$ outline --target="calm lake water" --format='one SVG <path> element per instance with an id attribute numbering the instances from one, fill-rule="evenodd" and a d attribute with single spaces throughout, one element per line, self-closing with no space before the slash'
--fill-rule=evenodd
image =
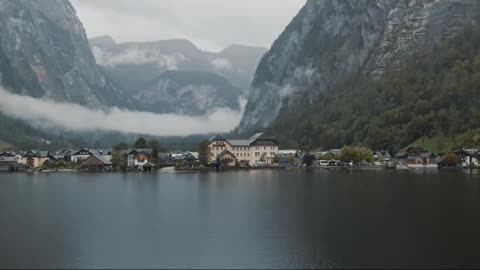
<path id="1" fill-rule="evenodd" d="M 417 173 L 413 172 L 381 171 L 334 172 L 326 171 L 243 171 L 237 172 L 179 174 L 163 173 L 149 175 L 121 174 L 0 174 L 0 267 L 109 268 L 328 268 L 342 267 L 480 267 L 480 175 L 456 172 Z"/>

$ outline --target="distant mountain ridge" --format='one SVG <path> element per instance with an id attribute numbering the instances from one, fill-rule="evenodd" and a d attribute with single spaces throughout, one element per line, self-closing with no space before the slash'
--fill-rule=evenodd
<path id="1" fill-rule="evenodd" d="M 165 40 L 150 42 L 137 42 L 117 43 L 109 36 L 90 38 L 90 45 L 97 61 L 115 81 L 121 85 L 125 85 L 127 91 L 132 92 L 139 91 L 141 86 L 168 70 L 191 71 L 211 72 L 226 78 L 235 86 L 241 89 L 246 93 L 249 91 L 251 82 L 257 65 L 263 55 L 267 50 L 266 48 L 238 45 L 233 45 L 218 53 L 204 51 L 199 49 L 190 41 L 182 39 Z M 124 74 L 132 74 L 131 78 L 126 78 Z"/>

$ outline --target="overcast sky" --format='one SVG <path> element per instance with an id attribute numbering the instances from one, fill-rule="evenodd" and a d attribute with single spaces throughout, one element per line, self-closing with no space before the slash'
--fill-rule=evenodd
<path id="1" fill-rule="evenodd" d="M 150 41 L 179 38 L 189 39 L 202 49 L 214 51 L 218 51 L 232 44 L 239 44 L 269 47 L 303 6 L 307 0 L 71 0 L 79 17 L 83 23 L 89 37 L 101 35 L 111 35 L 117 42 L 138 41 Z"/>

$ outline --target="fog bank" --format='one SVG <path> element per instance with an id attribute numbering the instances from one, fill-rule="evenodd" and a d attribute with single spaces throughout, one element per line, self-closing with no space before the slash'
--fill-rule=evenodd
<path id="1" fill-rule="evenodd" d="M 200 134 L 229 132 L 235 128 L 241 119 L 243 112 L 222 108 L 213 109 L 205 115 L 192 117 L 172 114 L 158 114 L 146 112 L 130 111 L 114 107 L 104 111 L 70 103 L 58 102 L 13 94 L 0 87 L 0 111 L 8 116 L 26 121 L 35 126 L 41 125 L 53 128 L 63 128 L 72 131 L 113 131 L 125 133 L 133 133 L 157 136 L 183 136 Z M 241 101 L 243 109 L 246 102 Z"/>

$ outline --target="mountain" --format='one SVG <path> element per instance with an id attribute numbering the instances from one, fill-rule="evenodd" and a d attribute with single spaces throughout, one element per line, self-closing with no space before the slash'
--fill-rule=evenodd
<path id="1" fill-rule="evenodd" d="M 407 58 L 422 49 L 434 48 L 440 46 L 447 40 L 462 32 L 465 28 L 475 23 L 480 10 L 480 2 L 468 0 L 446 0 L 442 1 L 430 0 L 401 1 L 385 0 L 361 0 L 357 1 L 341 0 L 327 0 L 321 1 L 309 0 L 299 13 L 286 28 L 260 62 L 255 74 L 244 116 L 238 128 L 238 132 L 246 132 L 260 128 L 269 128 L 274 122 L 286 123 L 286 119 L 292 115 L 309 118 L 309 113 L 305 108 L 314 108 L 319 115 L 330 105 L 322 102 L 331 96 L 344 90 L 357 88 L 362 79 L 378 80 L 391 70 L 398 70 Z M 334 123 L 318 123 L 312 119 L 307 126 L 311 129 Z M 296 145 L 309 145 L 314 138 L 307 137 L 305 141 Z M 302 140 L 290 134 L 289 140 Z M 302 119 L 289 119 L 296 122 Z M 345 142 L 355 141 L 351 138 Z M 349 107 L 349 103 L 341 105 Z"/>
<path id="2" fill-rule="evenodd" d="M 60 101 L 72 102 L 93 107 L 118 106 L 123 107 L 133 107 L 133 101 L 117 86 L 104 75 L 102 71 L 96 64 L 95 59 L 90 49 L 84 28 L 78 18 L 72 5 L 66 0 L 44 0 L 40 1 L 18 0 L 14 1 L 6 0 L 0 0 L 0 75 L 2 85 L 13 92 L 36 97 L 42 97 Z"/>
<path id="3" fill-rule="evenodd" d="M 181 39 L 157 41 L 153 42 L 133 42 L 116 44 L 112 37 L 104 36 L 90 39 L 90 45 L 95 56 L 97 63 L 102 66 L 112 79 L 131 93 L 136 94 L 144 84 L 156 78 L 163 72 L 170 70 L 211 72 L 225 77 L 244 92 L 248 92 L 256 67 L 260 59 L 267 49 L 247 46 L 233 45 L 219 53 L 207 52 L 199 49 L 190 41 Z"/>
<path id="4" fill-rule="evenodd" d="M 229 108 L 235 110 L 240 110 L 239 99 L 241 95 L 241 90 L 231 85 L 225 78 L 210 72 L 188 71 L 166 71 L 155 79 L 143 86 L 135 97 L 148 111 L 160 113 L 172 113 L 186 115 L 199 115 L 204 114 L 213 108 Z"/>

